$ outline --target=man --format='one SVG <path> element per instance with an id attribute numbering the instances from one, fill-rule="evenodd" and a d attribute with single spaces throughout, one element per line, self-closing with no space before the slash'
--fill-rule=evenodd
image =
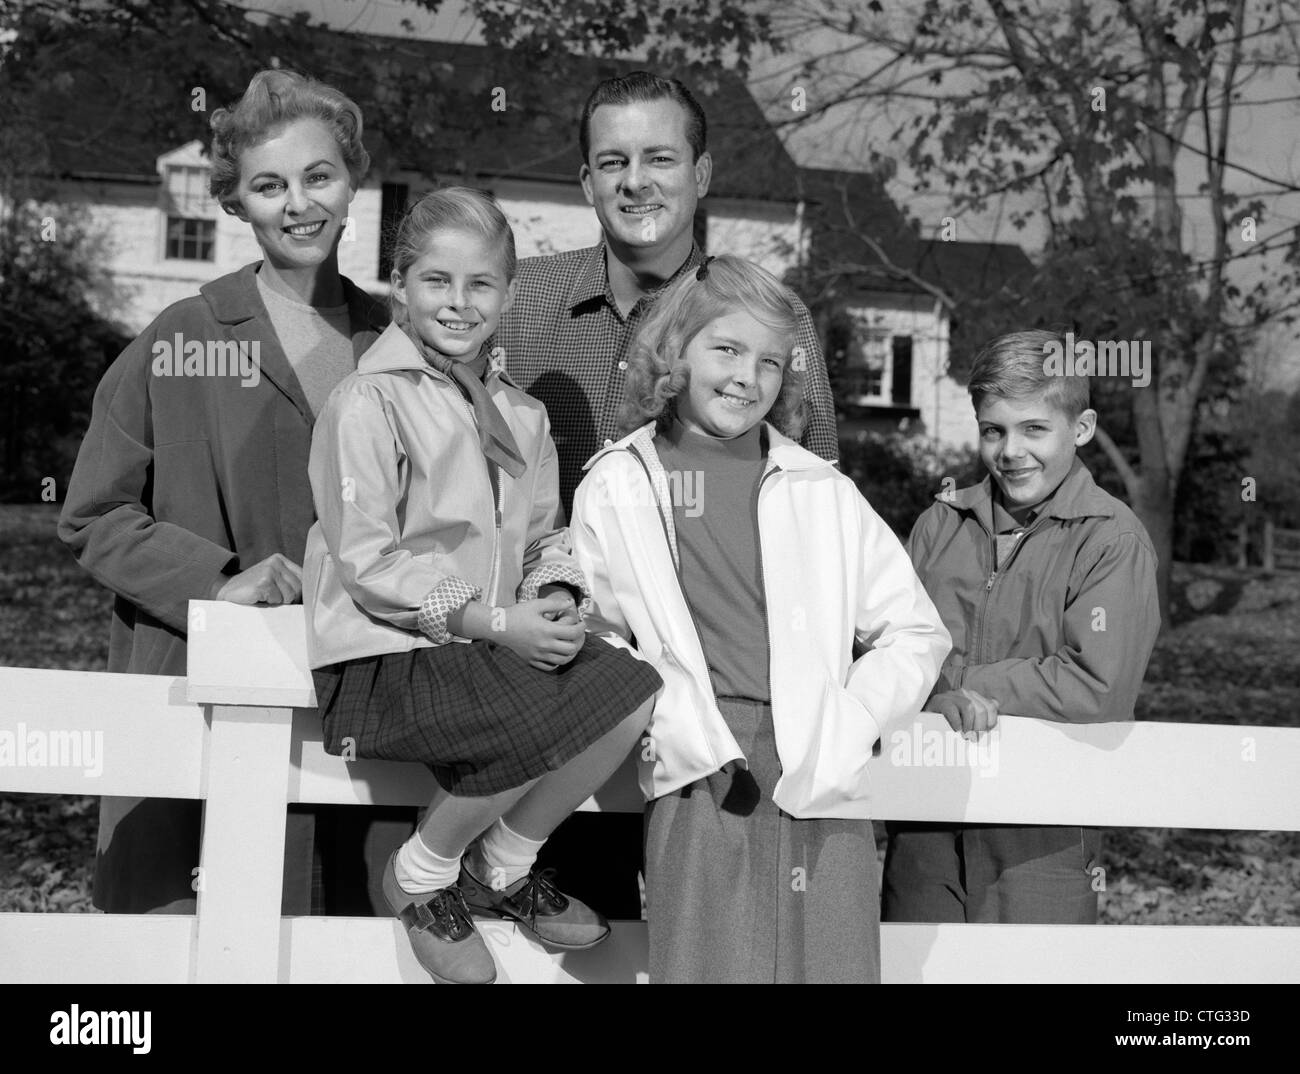
<path id="1" fill-rule="evenodd" d="M 498 342 L 504 346 L 508 371 L 519 385 L 546 405 L 558 454 L 561 500 L 567 515 L 586 460 L 616 436 L 629 342 L 660 292 L 705 259 L 692 234 L 697 202 L 708 193 L 713 163 L 706 146 L 707 123 L 702 108 L 682 83 L 641 71 L 601 82 L 587 99 L 580 122 L 581 184 L 602 226 L 602 241 L 593 247 L 523 260 L 517 270 L 515 303 L 503 317 Z M 556 866 L 564 873 L 566 889 L 612 918 L 639 919 L 640 898 L 634 877 L 641 866 L 640 816 L 609 814 L 575 814 L 553 834 L 538 863 Z M 803 353 L 808 416 L 802 445 L 829 460 L 839 458 L 834 406 L 821 349 L 808 310 L 795 298 L 800 320 L 797 342 Z"/>
<path id="2" fill-rule="evenodd" d="M 567 513 L 586 461 L 614 435 L 622 399 L 628 342 L 660 292 L 684 273 L 695 270 L 705 256 L 693 239 L 693 221 L 699 200 L 708 192 L 713 162 L 706 148 L 706 119 L 699 104 L 682 83 L 643 72 L 600 82 L 585 104 L 580 125 L 581 185 L 602 226 L 602 241 L 594 247 L 523 260 L 518 269 L 515 304 L 503 317 L 498 341 L 504 345 L 509 373 L 526 391 L 546 403 L 559 456 L 561 497 Z M 802 444 L 824 458 L 838 459 L 834 406 L 821 349 L 807 309 L 796 300 L 800 316 L 799 346 L 803 348 L 809 417 Z"/>

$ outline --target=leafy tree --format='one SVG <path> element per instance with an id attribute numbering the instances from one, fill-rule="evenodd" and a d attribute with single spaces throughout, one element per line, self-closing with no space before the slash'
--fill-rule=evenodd
<path id="1" fill-rule="evenodd" d="M 303 12 L 282 16 L 253 11 L 225 0 L 196 0 L 162 5 L 134 0 L 0 0 L 0 55 L 0 87 L 14 107 L 5 120 L 39 143 L 70 129 L 64 120 L 71 110 L 90 108 L 104 121 L 89 139 L 84 122 L 74 125 L 78 150 L 88 158 L 116 152 L 114 116 L 131 115 L 171 145 L 206 136 L 209 110 L 236 98 L 258 67 L 283 66 L 301 70 L 343 88 L 362 107 L 370 134 L 366 139 L 379 170 L 396 161 L 432 172 L 453 173 L 485 145 L 503 151 L 493 120 L 488 72 L 454 60 L 430 63 L 425 43 L 329 32 Z M 643 49 L 651 66 L 698 72 L 702 83 L 714 82 L 720 69 L 744 72 L 759 44 L 770 36 L 770 18 L 735 0 L 684 0 L 670 9 L 637 10 L 605 0 L 468 0 L 466 10 L 479 19 L 488 46 L 512 49 L 509 106 L 515 115 L 564 144 L 576 141 L 571 100 L 554 92 L 571 78 L 570 53 L 612 57 Z M 442 0 L 421 0 L 421 6 L 436 12 Z"/>
<path id="2" fill-rule="evenodd" d="M 936 492 L 944 487 L 944 480 L 952 482 L 951 488 L 975 483 L 982 475 L 977 454 L 972 450 L 937 449 L 927 441 L 895 432 L 887 434 L 861 432 L 857 437 L 841 443 L 840 467 L 855 483 L 877 512 L 901 539 L 906 540 L 919 515 L 933 504 Z"/>
<path id="3" fill-rule="evenodd" d="M 97 243 L 86 222 L 67 207 L 24 200 L 8 202 L 0 212 L 0 430 L 0 499 L 23 501 L 60 498 L 89 415 L 94 389 L 106 366 L 127 340 L 96 312 L 88 298 L 104 285 L 94 267 L 98 259 Z"/>
<path id="4" fill-rule="evenodd" d="M 551 114 L 543 86 L 565 71 L 568 52 L 610 56 L 642 50 L 653 67 L 692 65 L 703 85 L 723 67 L 746 72 L 762 48 L 793 56 L 782 89 L 789 123 L 839 116 L 838 138 L 863 140 L 862 122 L 883 115 L 892 122 L 893 143 L 924 191 L 946 191 L 956 216 L 1010 194 L 1037 197 L 1037 208 L 1011 213 L 1014 224 L 1040 212 L 1050 227 L 1042 284 L 1005 298 L 1004 311 L 1071 326 L 1089 338 L 1150 338 L 1155 367 L 1149 388 L 1098 385 L 1105 421 L 1097 442 L 1161 552 L 1161 595 L 1166 595 L 1177 498 L 1216 364 L 1235 360 L 1254 326 L 1286 313 L 1296 259 L 1295 229 L 1270 222 L 1267 197 L 1295 185 L 1256 173 L 1231 157 L 1229 135 L 1241 117 L 1247 84 L 1296 67 L 1296 0 L 1066 0 L 1043 8 L 1026 0 L 916 0 L 896 6 L 845 0 L 798 0 L 782 5 L 686 0 L 667 8 L 631 8 L 621 0 L 468 0 L 489 44 L 516 49 L 521 90 L 515 97 L 530 121 L 569 140 L 573 116 Z M 334 81 L 356 96 L 380 139 L 379 166 L 399 141 L 405 157 L 448 171 L 448 147 L 492 138 L 475 72 L 423 62 L 403 42 L 321 35 L 304 15 L 277 19 L 216 0 L 159 6 L 132 0 L 28 1 L 0 6 L 0 30 L 10 31 L 0 81 L 16 122 L 35 117 L 29 129 L 56 128 L 60 81 L 73 69 L 96 71 L 111 105 L 148 115 L 173 143 L 204 135 L 205 117 L 184 107 L 191 87 L 204 86 L 215 104 L 239 93 L 251 68 L 277 60 Z M 1242 291 L 1233 274 L 1234 261 L 1285 252 L 1268 282 Z M 1203 257 L 1188 243 L 1185 212 L 1203 213 L 1211 250 Z M 789 82 L 810 87 L 807 111 L 789 111 Z M 1185 161 L 1200 162 L 1200 187 L 1187 190 Z M 86 153 L 112 151 L 111 123 Z M 1247 203 L 1239 192 L 1243 175 L 1263 193 Z M 960 325 L 981 327 L 978 311 L 958 311 Z"/>
<path id="5" fill-rule="evenodd" d="M 219 0 L 164 4 L 131 0 L 0 0 L 0 97 L 6 109 L 0 137 L 0 439 L 5 465 L 3 494 L 27 500 L 40 495 L 42 477 L 67 474 L 99 375 L 124 341 L 93 312 L 103 284 L 93 267 L 104 260 L 77 208 L 52 204 L 61 170 L 95 171 L 97 161 L 139 157 L 138 146 L 123 145 L 124 130 L 169 147 L 207 137 L 209 112 L 239 96 L 252 72 L 264 66 L 293 67 L 340 86 L 358 101 L 366 116 L 367 140 L 379 172 L 399 163 L 443 175 L 467 168 L 487 150 L 510 153 L 491 121 L 489 71 L 448 62 L 430 63 L 424 43 L 338 34 L 313 25 L 305 12 L 282 18 Z M 611 4 L 553 2 L 511 4 L 496 0 L 472 0 L 470 7 L 481 19 L 489 44 L 512 48 L 510 109 L 536 133 L 553 135 L 552 144 L 575 143 L 574 110 L 549 90 L 564 83 L 569 48 L 610 56 L 649 44 L 653 63 L 744 66 L 768 22 L 745 5 L 687 0 L 672 11 L 614 12 Z M 56 221 L 57 241 L 40 239 L 45 219 Z"/>
<path id="6" fill-rule="evenodd" d="M 787 114 L 789 124 L 836 119 L 838 138 L 863 137 L 867 123 L 883 114 L 890 119 L 893 143 L 916 177 L 919 192 L 946 191 L 954 214 L 985 207 L 1009 194 L 1035 204 L 1010 215 L 1021 226 L 1033 211 L 1043 215 L 1050 233 L 1041 280 L 991 318 L 1016 316 L 1016 327 L 1062 321 L 1087 339 L 1151 339 L 1155 367 L 1149 388 L 1101 384 L 1105 422 L 1096 439 L 1161 554 L 1161 598 L 1167 602 L 1177 496 L 1216 364 L 1238 357 L 1241 339 L 1270 318 L 1289 315 L 1294 300 L 1297 248 L 1295 227 L 1270 221 L 1268 199 L 1296 185 L 1255 171 L 1231 156 L 1229 135 L 1242 118 L 1246 86 L 1296 67 L 1296 6 L 1286 0 L 1104 0 L 1046 5 L 1000 0 L 863 6 L 850 0 L 794 0 L 773 23 L 778 36 L 799 43 L 785 80 L 814 87 L 806 113 Z M 1235 261 L 1276 253 L 1269 279 L 1244 290 L 1233 275 Z M 1188 240 L 1188 212 L 1200 213 L 1209 252 L 1194 252 Z M 1127 411 L 1132 451 L 1117 436 L 1121 411 Z M 1198 164 L 1202 179 L 1189 190 L 1187 161 Z M 1240 191 L 1243 178 L 1263 193 L 1248 202 Z M 989 326 L 967 312 L 967 325 Z"/>

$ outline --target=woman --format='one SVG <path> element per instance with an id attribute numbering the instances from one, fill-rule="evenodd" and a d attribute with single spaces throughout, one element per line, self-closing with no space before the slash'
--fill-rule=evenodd
<path id="1" fill-rule="evenodd" d="M 339 274 L 337 251 L 350 202 L 369 163 L 358 106 L 333 88 L 284 70 L 257 73 L 236 106 L 213 113 L 211 192 L 225 210 L 250 224 L 265 258 L 201 287 L 199 295 L 169 306 L 116 360 L 97 389 L 91 423 L 74 468 L 58 531 L 85 569 L 116 594 L 110 642 L 109 671 L 184 676 L 188 601 L 215 598 L 243 604 L 282 604 L 299 600 L 305 539 L 314 517 L 307 467 L 313 421 L 332 387 L 348 373 L 387 323 L 382 307 Z M 200 801 L 103 798 L 94 889 L 95 906 L 110 912 L 194 912 L 192 880 L 199 861 Z M 301 914 L 311 911 L 313 812 L 291 808 L 287 832 L 284 913 Z M 394 821 L 398 830 L 374 849 L 376 883 L 387 855 L 411 829 Z"/>

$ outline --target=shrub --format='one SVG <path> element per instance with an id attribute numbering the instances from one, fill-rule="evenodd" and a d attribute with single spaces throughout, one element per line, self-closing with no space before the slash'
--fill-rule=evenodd
<path id="1" fill-rule="evenodd" d="M 896 433 L 884 434 L 864 432 L 840 443 L 841 470 L 851 478 L 876 511 L 902 539 L 906 539 L 918 517 L 944 488 L 960 488 L 977 482 L 984 476 L 975 450 L 939 449 L 923 438 Z"/>

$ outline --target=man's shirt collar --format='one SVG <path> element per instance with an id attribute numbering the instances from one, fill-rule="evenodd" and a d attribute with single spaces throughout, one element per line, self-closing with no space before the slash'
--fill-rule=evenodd
<path id="1" fill-rule="evenodd" d="M 601 298 L 612 308 L 617 308 L 608 280 L 606 245 L 603 240 L 591 249 L 588 259 L 570 289 L 567 299 L 567 306 L 571 310 L 582 304 Z M 704 253 L 693 240 L 689 256 L 670 278 L 652 293 L 656 295 L 676 281 L 686 272 L 696 269 L 704 259 Z"/>

